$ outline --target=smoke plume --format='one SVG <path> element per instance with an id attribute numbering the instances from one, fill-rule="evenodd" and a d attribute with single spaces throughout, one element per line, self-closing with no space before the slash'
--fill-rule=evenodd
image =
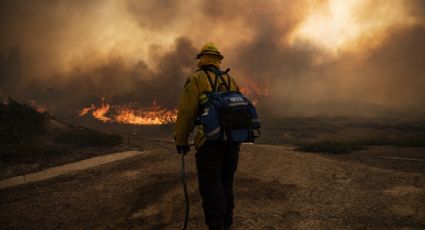
<path id="1" fill-rule="evenodd" d="M 372 2 L 334 0 L 296 1 L 262 1 L 246 0 L 238 1 L 210 0 L 206 1 L 188 0 L 184 1 L 162 0 L 89 1 L 77 0 L 35 0 L 30 2 L 22 0 L 6 0 L 0 2 L 0 89 L 13 97 L 23 100 L 32 100 L 45 106 L 53 113 L 64 115 L 72 113 L 99 100 L 99 96 L 105 96 L 112 104 L 127 104 L 134 101 L 147 106 L 154 100 L 163 107 L 175 108 L 186 77 L 197 68 L 194 57 L 203 43 L 214 40 L 225 57 L 222 66 L 232 68 L 231 74 L 248 95 L 258 100 L 258 105 L 265 113 L 294 116 L 299 115 L 387 115 L 391 112 L 396 116 L 412 115 L 418 117 L 425 116 L 425 6 L 422 0 L 370 1 Z"/>

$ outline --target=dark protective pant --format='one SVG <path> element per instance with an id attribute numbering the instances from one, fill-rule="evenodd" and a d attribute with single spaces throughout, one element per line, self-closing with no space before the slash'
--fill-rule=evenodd
<path id="1" fill-rule="evenodd" d="M 196 159 L 198 175 L 198 179 L 200 194 L 203 200 L 202 204 L 205 217 L 205 222 L 209 227 L 209 229 L 223 229 L 229 227 L 233 221 L 232 215 L 234 206 L 233 185 L 234 174 L 237 168 L 240 147 L 240 143 L 218 142 L 207 142 L 197 150 Z"/>

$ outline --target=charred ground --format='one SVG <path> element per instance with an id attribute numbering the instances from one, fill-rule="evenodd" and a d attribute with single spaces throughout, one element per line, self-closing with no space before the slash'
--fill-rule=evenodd
<path id="1" fill-rule="evenodd" d="M 385 164 L 383 168 L 348 160 L 359 154 L 371 161 L 389 162 L 389 160 L 375 158 L 381 151 L 390 154 L 394 151 L 402 151 L 407 154 L 424 150 L 416 148 L 401 149 L 390 147 L 377 147 L 352 154 L 327 156 L 322 154 L 298 152 L 291 147 L 272 145 L 243 145 L 235 185 L 237 198 L 235 216 L 235 229 L 402 229 L 421 229 L 425 227 L 425 211 L 423 207 L 425 183 L 423 169 L 419 168 L 408 171 L 394 169 Z M 139 141 L 140 145 L 146 146 L 149 151 L 137 157 L 37 183 L 29 184 L 0 191 L 0 219 L 3 227 L 13 229 L 23 228 L 44 229 L 60 228 L 64 229 L 87 228 L 110 229 L 180 229 L 183 218 L 183 197 L 179 175 L 179 156 L 175 154 L 173 144 L 165 141 Z M 190 152 L 187 162 L 189 193 L 191 201 L 191 211 L 189 229 L 204 229 L 200 198 L 197 189 L 195 165 L 193 152 Z"/>

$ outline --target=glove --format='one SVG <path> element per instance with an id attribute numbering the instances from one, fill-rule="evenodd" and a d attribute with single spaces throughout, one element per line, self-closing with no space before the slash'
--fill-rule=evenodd
<path id="1" fill-rule="evenodd" d="M 186 153 L 190 151 L 190 147 L 191 146 L 187 145 L 178 146 L 180 145 L 176 146 L 177 152 L 178 154 L 182 154 L 186 155 Z"/>

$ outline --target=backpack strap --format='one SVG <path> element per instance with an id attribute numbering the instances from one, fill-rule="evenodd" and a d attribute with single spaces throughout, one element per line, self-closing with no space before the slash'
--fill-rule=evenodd
<path id="1" fill-rule="evenodd" d="M 212 90 L 214 90 L 213 87 L 213 83 L 210 76 L 206 70 L 204 70 L 205 73 L 210 84 Z"/>
<path id="2" fill-rule="evenodd" d="M 223 74 L 229 75 L 227 74 L 230 70 L 231 69 L 226 69 L 226 71 L 222 71 L 216 68 L 212 68 L 214 69 L 210 69 L 216 74 L 217 77 L 221 79 L 220 87 L 221 85 L 225 85 L 224 86 L 226 90 L 226 91 L 230 91 L 230 86 L 229 81 L 230 79 L 228 75 L 228 79 L 227 84 L 223 76 Z"/>
<path id="3" fill-rule="evenodd" d="M 220 85 L 224 85 L 227 91 L 230 91 L 230 84 L 226 84 L 226 82 L 222 74 L 220 72 L 219 76 L 222 82 Z M 228 76 L 228 81 L 230 79 Z"/>
<path id="4" fill-rule="evenodd" d="M 211 87 L 212 91 L 212 92 L 216 92 L 217 85 L 218 79 L 216 75 L 214 83 L 212 82 L 211 77 L 209 74 L 207 69 L 204 69 L 204 73 L 205 72 Z"/>
<path id="5" fill-rule="evenodd" d="M 212 91 L 216 93 L 217 89 L 218 78 L 220 78 L 222 83 L 219 85 L 224 85 L 227 91 L 230 91 L 231 87 L 231 79 L 229 74 L 228 73 L 230 70 L 228 67 L 225 72 L 218 69 L 214 66 L 206 66 L 198 70 L 199 71 L 203 70 L 205 73 L 207 77 L 211 87 Z M 208 70 L 214 72 L 215 76 L 214 83 L 213 82 L 209 73 L 208 74 Z M 223 74 L 227 75 L 227 84 L 223 76 Z"/>
<path id="6" fill-rule="evenodd" d="M 228 68 L 227 67 L 226 71 L 225 71 L 222 73 L 227 75 L 227 88 L 229 92 L 231 88 L 231 79 L 229 74 L 227 73 L 231 70 Z"/>

